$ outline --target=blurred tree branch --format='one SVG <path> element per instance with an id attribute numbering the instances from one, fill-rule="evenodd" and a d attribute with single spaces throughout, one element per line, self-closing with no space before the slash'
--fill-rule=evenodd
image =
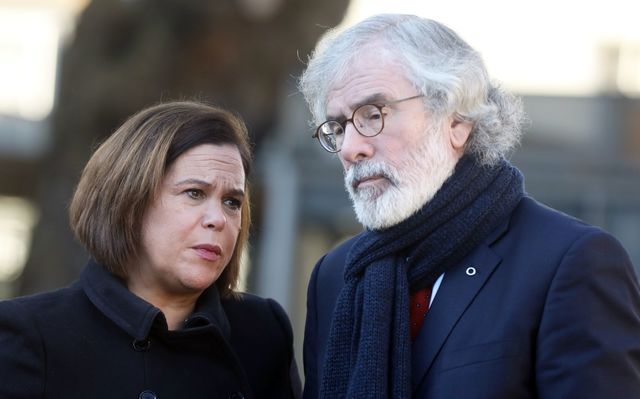
<path id="1" fill-rule="evenodd" d="M 325 28 L 340 23 L 348 4 L 348 0 L 326 0 L 319 2 L 296 0 L 272 0 L 269 8 L 252 9 L 257 3 L 247 0 L 93 0 L 79 18 L 74 38 L 63 54 L 56 107 L 52 116 L 53 149 L 39 165 L 35 194 L 42 217 L 35 229 L 30 255 L 20 282 L 20 295 L 66 285 L 76 277 L 87 256 L 73 238 L 67 223 L 67 206 L 80 173 L 93 148 L 132 113 L 159 101 L 192 98 L 210 101 L 236 110 L 245 118 L 257 148 L 275 122 L 278 104 L 278 92 L 282 89 L 284 80 L 298 74 L 303 66 L 298 57 L 308 54 Z"/>

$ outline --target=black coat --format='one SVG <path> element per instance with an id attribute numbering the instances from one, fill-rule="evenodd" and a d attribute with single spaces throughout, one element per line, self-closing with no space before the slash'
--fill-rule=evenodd
<path id="1" fill-rule="evenodd" d="M 161 311 L 130 292 L 120 280 L 95 263 L 89 263 L 79 280 L 69 287 L 57 291 L 0 302 L 0 398 L 120 399 L 275 398 L 289 398 L 297 396 L 300 385 L 293 355 L 291 326 L 285 312 L 275 301 L 245 294 L 238 298 L 220 299 L 217 290 L 213 287 L 205 291 L 199 299 L 194 312 L 181 330 L 169 331 Z"/>

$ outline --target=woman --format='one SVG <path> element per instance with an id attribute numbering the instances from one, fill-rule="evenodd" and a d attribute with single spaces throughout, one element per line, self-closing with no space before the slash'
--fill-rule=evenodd
<path id="1" fill-rule="evenodd" d="M 243 248 L 247 241 L 250 218 L 247 178 L 252 161 L 244 123 L 227 111 L 199 103 L 181 102 L 156 105 L 133 116 L 100 146 L 87 163 L 70 206 L 70 224 L 77 238 L 92 255 L 78 282 L 58 291 L 0 302 L 0 397 L 4 399 L 23 398 L 141 398 L 286 398 L 298 396 L 300 386 L 292 351 L 292 330 L 285 312 L 275 301 L 235 292 Z"/>

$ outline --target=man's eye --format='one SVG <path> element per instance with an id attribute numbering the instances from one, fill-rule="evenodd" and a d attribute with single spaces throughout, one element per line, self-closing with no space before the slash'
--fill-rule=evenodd
<path id="1" fill-rule="evenodd" d="M 195 199 L 200 199 L 204 198 L 204 193 L 202 190 L 198 189 L 187 189 L 189 190 L 185 190 L 185 192 L 190 198 Z"/>
<path id="2" fill-rule="evenodd" d="M 369 112 L 366 116 L 366 119 L 371 120 L 378 120 L 382 117 L 381 113 L 377 110 Z"/>

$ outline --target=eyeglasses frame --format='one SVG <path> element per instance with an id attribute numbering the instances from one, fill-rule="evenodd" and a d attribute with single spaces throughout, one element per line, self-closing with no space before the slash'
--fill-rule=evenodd
<path id="1" fill-rule="evenodd" d="M 385 124 L 385 120 L 382 112 L 383 108 L 403 102 L 426 96 L 423 94 L 416 95 L 400 99 L 390 101 L 383 104 L 362 104 L 355 108 L 351 117 L 342 122 L 332 119 L 327 120 L 320 124 L 312 136 L 312 138 L 316 138 L 324 150 L 331 153 L 336 153 L 341 151 L 341 148 L 334 151 L 327 148 L 325 146 L 320 139 L 319 131 L 322 126 L 329 122 L 335 122 L 342 126 L 343 131 L 346 131 L 347 122 L 351 122 L 357 132 L 364 137 L 374 137 L 380 134 L 384 130 Z M 360 131 L 354 122 L 355 113 L 361 108 L 367 106 L 375 106 L 379 111 L 382 118 L 382 125 L 379 131 L 373 135 L 365 135 Z"/>

